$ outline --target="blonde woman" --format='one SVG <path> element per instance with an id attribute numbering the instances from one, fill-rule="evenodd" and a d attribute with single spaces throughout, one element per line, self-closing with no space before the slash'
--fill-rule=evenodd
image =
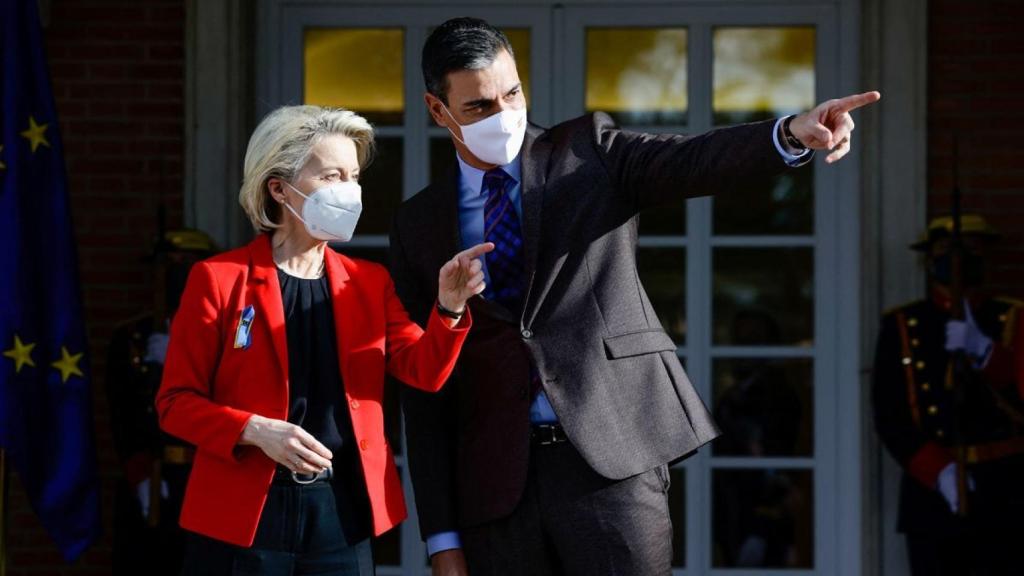
<path id="1" fill-rule="evenodd" d="M 368 537 L 388 531 L 406 517 L 402 489 L 384 432 L 381 399 L 386 372 L 419 389 L 437 391 L 447 379 L 471 324 L 466 300 L 484 289 L 480 257 L 494 247 L 484 243 L 457 254 L 440 268 L 436 306 L 425 331 L 409 320 L 384 267 L 339 255 L 326 242 L 350 240 L 361 211 L 359 177 L 373 151 L 373 131 L 365 119 L 349 111 L 311 106 L 282 107 L 266 117 L 252 135 L 246 155 L 240 202 L 259 235 L 248 245 L 195 265 L 173 324 L 163 380 L 156 402 L 163 430 L 198 446 L 180 521 L 191 534 L 183 571 L 187 574 L 365 574 L 373 571 Z"/>

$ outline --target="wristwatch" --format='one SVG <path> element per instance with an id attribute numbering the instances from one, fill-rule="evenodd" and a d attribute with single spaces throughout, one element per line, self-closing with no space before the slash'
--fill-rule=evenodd
<path id="1" fill-rule="evenodd" d="M 794 136 L 790 128 L 790 124 L 795 117 L 794 115 L 791 115 L 785 119 L 782 124 L 783 135 L 787 145 L 794 149 L 801 150 L 806 150 L 807 146 Z"/>
<path id="2" fill-rule="evenodd" d="M 447 308 L 441 304 L 438 299 L 436 307 L 438 313 L 443 316 L 456 320 L 460 320 L 465 313 L 465 307 L 462 312 L 455 312 Z"/>

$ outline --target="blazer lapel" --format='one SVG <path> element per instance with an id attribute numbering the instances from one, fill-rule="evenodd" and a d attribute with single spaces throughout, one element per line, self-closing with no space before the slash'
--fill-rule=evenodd
<path id="1" fill-rule="evenodd" d="M 339 371 L 346 386 L 352 386 L 350 376 L 346 371 L 350 352 L 352 347 L 351 335 L 358 327 L 353 324 L 354 317 L 351 311 L 358 309 L 358 304 L 355 300 L 354 291 L 348 288 L 349 273 L 346 269 L 342 260 L 336 252 L 328 246 L 325 250 L 325 272 L 328 278 L 330 288 L 338 353 Z"/>
<path id="2" fill-rule="evenodd" d="M 523 181 L 521 191 L 523 220 L 522 226 L 525 248 L 527 283 L 523 312 L 524 326 L 530 326 L 540 299 L 533 296 L 539 292 L 534 289 L 541 232 L 542 212 L 547 169 L 551 151 L 551 142 L 543 137 L 544 131 L 540 128 L 529 124 L 522 152 L 521 172 Z"/>
<path id="3" fill-rule="evenodd" d="M 251 270 L 249 279 L 252 302 L 256 315 L 254 320 L 256 324 L 265 326 L 271 340 L 280 371 L 281 382 L 287 382 L 289 368 L 288 363 L 287 338 L 281 290 L 276 268 L 273 260 L 269 234 L 262 234 L 249 245 L 251 257 Z"/>

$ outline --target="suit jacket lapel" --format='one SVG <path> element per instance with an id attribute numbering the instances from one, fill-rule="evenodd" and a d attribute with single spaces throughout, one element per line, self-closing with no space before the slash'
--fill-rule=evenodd
<path id="1" fill-rule="evenodd" d="M 533 287 L 536 275 L 541 229 L 543 202 L 548 163 L 552 146 L 548 139 L 542 138 L 544 131 L 540 128 L 529 124 L 522 151 L 521 167 L 522 181 L 521 193 L 523 218 L 522 227 L 525 249 L 525 268 L 527 276 L 527 287 L 524 299 L 524 325 L 530 325 L 540 300 L 533 295 L 540 293 Z"/>
<path id="2" fill-rule="evenodd" d="M 288 363 L 287 338 L 281 290 L 276 267 L 273 261 L 269 234 L 262 234 L 249 244 L 251 269 L 249 280 L 251 286 L 252 302 L 248 304 L 254 307 L 255 315 L 254 324 L 266 326 L 267 336 L 271 339 L 280 370 L 281 382 L 287 382 L 289 368 Z"/>

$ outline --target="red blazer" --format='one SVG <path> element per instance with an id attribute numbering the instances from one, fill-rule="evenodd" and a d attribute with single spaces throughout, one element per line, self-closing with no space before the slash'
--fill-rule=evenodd
<path id="1" fill-rule="evenodd" d="M 172 326 L 162 383 L 155 401 L 163 430 L 198 447 L 179 522 L 183 528 L 240 546 L 251 546 L 276 465 L 256 446 L 237 446 L 237 441 L 251 414 L 284 420 L 288 415 L 288 357 L 281 291 L 268 237 L 265 233 L 246 246 L 194 265 Z M 380 535 L 407 517 L 402 488 L 384 431 L 382 397 L 386 372 L 417 388 L 432 391 L 440 389 L 451 372 L 472 320 L 467 316 L 452 329 L 434 311 L 425 332 L 409 320 L 384 266 L 352 259 L 326 249 L 325 266 L 331 289 L 340 369 L 372 510 L 374 533 Z M 255 310 L 249 348 L 235 348 L 236 333 L 243 310 L 251 304 Z"/>

